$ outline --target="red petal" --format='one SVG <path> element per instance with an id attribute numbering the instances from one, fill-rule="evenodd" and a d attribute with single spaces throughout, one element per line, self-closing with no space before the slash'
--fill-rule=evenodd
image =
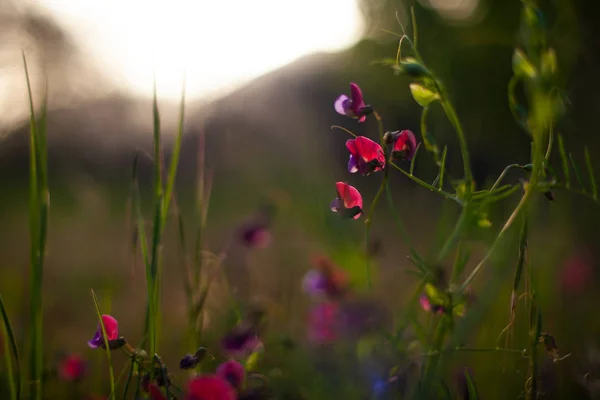
<path id="1" fill-rule="evenodd" d="M 104 314 L 106 315 L 102 315 L 102 321 L 108 337 L 106 338 L 109 340 L 114 340 L 118 338 L 118 322 L 114 317 Z"/>
<path id="2" fill-rule="evenodd" d="M 352 105 L 354 109 L 358 109 L 358 108 L 363 106 L 364 105 L 362 92 L 358 85 L 354 83 L 350 83 L 350 88 L 352 101 Z"/>
<path id="3" fill-rule="evenodd" d="M 369 162 L 372 160 L 377 160 L 381 162 L 385 162 L 385 158 L 384 156 L 382 147 L 377 143 L 370 139 L 363 136 L 356 137 L 356 142 L 355 144 L 358 150 L 359 155 L 365 162 Z"/>

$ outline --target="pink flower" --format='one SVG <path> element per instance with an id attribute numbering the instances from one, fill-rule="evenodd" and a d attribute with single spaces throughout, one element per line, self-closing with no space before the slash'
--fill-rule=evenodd
<path id="1" fill-rule="evenodd" d="M 433 305 L 426 294 L 422 294 L 420 297 L 419 301 L 423 310 L 427 312 L 430 312 L 440 314 L 440 315 L 444 313 L 444 309 L 443 306 L 434 304 Z"/>
<path id="2" fill-rule="evenodd" d="M 222 363 L 217 367 L 216 374 L 230 383 L 233 387 L 238 389 L 242 387 L 245 377 L 245 369 L 243 365 L 237 361 L 233 360 L 229 360 Z"/>
<path id="3" fill-rule="evenodd" d="M 84 360 L 78 355 L 69 355 L 61 361 L 58 367 L 58 375 L 60 379 L 71 382 L 76 381 L 82 379 L 85 373 L 86 366 Z"/>
<path id="4" fill-rule="evenodd" d="M 348 278 L 345 272 L 326 257 L 322 256 L 317 256 L 312 260 L 316 267 L 308 272 L 303 279 L 303 288 L 306 293 L 314 297 L 323 297 L 331 299 L 336 299 L 345 293 L 348 285 Z"/>
<path id="5" fill-rule="evenodd" d="M 580 251 L 568 259 L 561 272 L 560 278 L 560 282 L 565 290 L 574 293 L 583 290 L 587 283 L 592 278 L 593 270 L 589 254 L 585 252 Z"/>
<path id="6" fill-rule="evenodd" d="M 393 137 L 395 137 L 393 144 L 392 153 L 394 157 L 402 158 L 407 160 L 411 160 L 414 155 L 416 150 L 417 144 L 415 136 L 412 131 L 408 130 L 403 130 L 399 132 L 397 131 L 392 133 Z"/>
<path id="7" fill-rule="evenodd" d="M 107 335 L 107 340 L 110 341 L 118 339 L 118 324 L 117 320 L 113 317 L 109 315 L 102 315 L 102 319 Z M 102 332 L 102 328 L 99 323 L 97 330 L 94 336 L 88 343 L 89 347 L 93 348 L 104 347 L 104 340 Z"/>
<path id="8" fill-rule="evenodd" d="M 358 122 L 365 122 L 366 116 L 372 112 L 372 108 L 370 106 L 366 106 L 364 102 L 362 92 L 358 85 L 354 83 L 350 83 L 350 88 L 351 96 L 349 97 L 344 94 L 340 95 L 336 100 L 334 104 L 334 108 L 339 114 L 348 116 L 352 118 L 358 118 Z"/>
<path id="9" fill-rule="evenodd" d="M 310 340 L 316 343 L 322 344 L 331 342 L 338 338 L 339 313 L 340 307 L 338 303 L 334 302 L 325 302 L 317 305 L 309 312 L 308 321 L 308 335 Z"/>
<path id="10" fill-rule="evenodd" d="M 187 392 L 184 398 L 186 400 L 236 400 L 237 394 L 235 390 L 228 381 L 217 375 L 204 375 L 195 378 L 189 382 Z"/>
<path id="11" fill-rule="evenodd" d="M 151 400 L 167 400 L 167 398 L 156 384 L 151 384 L 148 386 L 149 398 Z"/>
<path id="12" fill-rule="evenodd" d="M 362 213 L 362 208 L 363 204 L 362 197 L 357 189 L 344 182 L 336 182 L 336 186 L 337 198 L 332 201 L 330 207 L 333 212 L 338 212 L 344 217 L 358 219 Z"/>
<path id="13" fill-rule="evenodd" d="M 369 175 L 369 174 L 383 169 L 385 165 L 385 156 L 382 147 L 377 143 L 363 136 L 359 136 L 354 139 L 350 139 L 346 142 L 346 146 L 350 153 L 348 167 L 349 173 L 354 173 L 358 172 L 362 175 Z"/>

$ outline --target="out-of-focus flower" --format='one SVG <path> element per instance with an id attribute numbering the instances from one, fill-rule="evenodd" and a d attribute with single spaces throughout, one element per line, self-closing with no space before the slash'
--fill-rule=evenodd
<path id="1" fill-rule="evenodd" d="M 404 130 L 400 131 L 392 132 L 392 134 L 395 138 L 393 143 L 392 154 L 395 157 L 402 159 L 411 160 L 415 153 L 417 146 L 416 138 L 412 131 L 408 130 Z"/>
<path id="2" fill-rule="evenodd" d="M 334 299 L 338 298 L 346 292 L 348 284 L 348 279 L 347 275 L 342 269 L 337 266 L 328 258 L 324 256 L 318 256 L 313 259 L 315 268 L 307 272 L 303 280 L 303 288 L 306 293 L 317 298 L 323 298 Z"/>
<path id="3" fill-rule="evenodd" d="M 372 112 L 372 107 L 365 105 L 362 92 L 358 85 L 354 83 L 350 83 L 350 98 L 345 94 L 340 95 L 336 100 L 334 104 L 334 108 L 339 114 L 348 116 L 352 118 L 358 118 L 358 122 L 365 122 L 366 116 Z"/>
<path id="4" fill-rule="evenodd" d="M 318 344 L 324 344 L 329 343 L 335 340 L 339 337 L 339 315 L 340 307 L 337 302 L 323 302 L 315 306 L 310 310 L 308 318 L 308 336 L 311 341 Z"/>
<path id="5" fill-rule="evenodd" d="M 419 301 L 421 306 L 424 311 L 435 313 L 440 315 L 444 313 L 444 309 L 442 305 L 432 304 L 429 298 L 426 294 L 422 294 L 420 297 Z"/>
<path id="6" fill-rule="evenodd" d="M 571 293 L 575 293 L 584 289 L 592 277 L 593 271 L 592 263 L 588 253 L 584 251 L 579 251 L 569 258 L 565 264 L 559 276 L 561 285 L 564 290 Z"/>
<path id="7" fill-rule="evenodd" d="M 253 352 L 262 345 L 262 343 L 255 329 L 250 324 L 242 323 L 235 327 L 223 337 L 222 342 L 223 350 L 230 356 L 238 358 L 242 358 Z"/>
<path id="8" fill-rule="evenodd" d="M 350 139 L 346 142 L 346 146 L 350 154 L 348 165 L 348 169 L 350 173 L 354 173 L 358 172 L 362 175 L 368 175 L 374 172 L 381 170 L 385 167 L 385 155 L 383 149 L 379 144 L 368 138 L 363 136 L 359 136 L 354 139 Z"/>
<path id="9" fill-rule="evenodd" d="M 340 331 L 346 338 L 356 339 L 365 335 L 388 332 L 392 329 L 393 323 L 393 319 L 391 313 L 380 303 L 374 299 L 366 297 L 359 297 L 357 298 L 348 298 L 340 302 L 339 319 L 340 317 Z"/>
<path id="10" fill-rule="evenodd" d="M 236 400 L 237 394 L 235 390 L 228 381 L 217 375 L 205 375 L 194 378 L 189 382 L 186 394 L 184 398 L 186 400 Z"/>
<path id="11" fill-rule="evenodd" d="M 198 359 L 195 355 L 189 354 L 187 354 L 181 359 L 180 364 L 180 369 L 191 369 L 195 368 L 198 363 Z"/>
<path id="12" fill-rule="evenodd" d="M 61 360 L 58 366 L 58 375 L 61 380 L 72 382 L 81 380 L 84 376 L 86 369 L 86 365 L 84 360 L 81 356 L 77 355 L 69 355 Z"/>
<path id="13" fill-rule="evenodd" d="M 107 340 L 110 341 L 118 339 L 118 324 L 117 320 L 113 317 L 105 314 L 101 316 L 107 336 Z M 102 327 L 99 322 L 95 336 L 90 340 L 88 342 L 89 347 L 93 348 L 104 347 L 105 345 L 102 331 Z"/>
<path id="14" fill-rule="evenodd" d="M 245 379 L 245 370 L 243 365 L 237 361 L 233 360 L 229 360 L 222 363 L 217 367 L 216 374 L 222 378 L 228 381 L 234 388 L 239 389 L 242 387 Z"/>
<path id="15" fill-rule="evenodd" d="M 358 219 L 363 212 L 362 210 L 363 202 L 360 192 L 355 188 L 344 182 L 336 182 L 336 187 L 337 197 L 332 202 L 330 206 L 331 210 L 338 213 L 345 218 L 351 218 Z"/>
<path id="16" fill-rule="evenodd" d="M 252 218 L 241 226 L 238 233 L 239 240 L 243 246 L 251 248 L 260 249 L 267 248 L 272 242 L 271 224 L 278 207 L 272 202 L 266 202 L 261 205 Z"/>
<path id="17" fill-rule="evenodd" d="M 267 248 L 271 244 L 272 240 L 272 236 L 269 230 L 267 225 L 262 223 L 249 223 L 242 227 L 240 234 L 240 238 L 242 243 L 247 247 L 260 249 Z"/>
<path id="18" fill-rule="evenodd" d="M 167 400 L 167 398 L 165 394 L 163 394 L 162 390 L 155 384 L 150 384 L 148 387 L 149 399 L 152 400 Z"/>

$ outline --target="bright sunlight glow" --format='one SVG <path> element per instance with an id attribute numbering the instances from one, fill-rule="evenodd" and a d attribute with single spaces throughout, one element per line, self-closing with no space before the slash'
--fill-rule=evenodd
<path id="1" fill-rule="evenodd" d="M 163 1 L 141 0 L 39 0 L 40 4 L 53 14 L 94 61 L 120 84 L 138 94 L 148 95 L 152 93 L 153 79 L 155 72 L 159 96 L 173 98 L 180 96 L 184 69 L 187 77 L 188 97 L 210 96 L 228 91 L 253 78 L 284 65 L 306 54 L 316 51 L 335 51 L 352 45 L 360 36 L 362 24 L 358 8 L 354 0 L 310 0 L 296 1 L 274 0 L 180 0 Z"/>

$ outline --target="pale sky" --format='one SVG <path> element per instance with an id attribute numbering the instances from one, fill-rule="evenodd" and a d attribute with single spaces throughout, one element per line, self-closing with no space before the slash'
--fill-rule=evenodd
<path id="1" fill-rule="evenodd" d="M 160 98 L 177 98 L 181 90 L 183 71 L 186 70 L 188 97 L 204 97 L 230 90 L 251 79 L 282 66 L 306 54 L 317 51 L 335 51 L 349 47 L 359 39 L 362 29 L 361 17 L 355 0 L 311 0 L 295 1 L 275 0 L 65 0 L 36 0 L 40 5 L 57 17 L 61 25 L 67 28 L 79 45 L 119 84 L 138 94 L 151 94 L 155 71 Z"/>

